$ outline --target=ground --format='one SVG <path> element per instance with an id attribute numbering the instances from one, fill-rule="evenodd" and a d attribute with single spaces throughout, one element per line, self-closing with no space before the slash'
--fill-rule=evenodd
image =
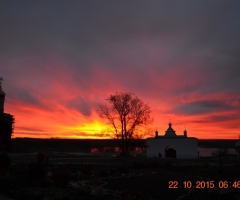
<path id="1" fill-rule="evenodd" d="M 81 160 L 81 163 L 75 163 L 66 159 L 66 163 L 49 162 L 45 163 L 42 159 L 42 155 L 38 155 L 37 162 L 25 163 L 13 162 L 9 170 L 0 180 L 0 194 L 10 197 L 16 200 L 26 200 L 30 199 L 39 200 L 52 200 L 103 199 L 113 200 L 128 199 L 144 199 L 173 200 L 180 199 L 191 200 L 226 199 L 240 200 L 240 169 L 239 160 L 191 160 L 162 159 L 154 158 L 150 159 L 144 158 L 136 158 L 120 159 L 116 158 L 102 159 L 93 158 L 89 159 Z"/>

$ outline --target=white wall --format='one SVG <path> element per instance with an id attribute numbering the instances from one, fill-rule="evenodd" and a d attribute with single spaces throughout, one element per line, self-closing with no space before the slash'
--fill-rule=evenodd
<path id="1" fill-rule="evenodd" d="M 173 146 L 176 151 L 176 158 L 198 158 L 198 148 L 197 139 L 195 138 L 168 138 L 161 137 L 157 138 L 147 138 L 147 146 L 148 144 L 147 151 L 147 157 L 158 157 L 159 151 L 161 154 L 163 159 L 164 157 L 165 159 L 165 148 L 169 145 Z"/>

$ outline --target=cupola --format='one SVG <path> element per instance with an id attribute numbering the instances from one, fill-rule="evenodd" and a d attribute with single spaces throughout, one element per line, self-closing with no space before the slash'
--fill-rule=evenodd
<path id="1" fill-rule="evenodd" d="M 184 132 L 184 136 L 187 137 L 187 132 L 185 128 Z"/>

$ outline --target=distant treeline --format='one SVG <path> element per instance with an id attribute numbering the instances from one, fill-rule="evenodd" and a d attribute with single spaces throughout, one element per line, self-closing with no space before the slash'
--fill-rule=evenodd
<path id="1" fill-rule="evenodd" d="M 227 148 L 232 149 L 230 148 L 235 148 L 235 145 L 238 140 L 228 139 L 222 140 L 224 139 L 214 139 L 208 140 L 204 139 L 206 140 L 198 140 L 198 145 L 199 147 L 212 148 Z"/>
<path id="2" fill-rule="evenodd" d="M 117 141 L 112 139 L 44 139 L 24 138 L 13 138 L 11 142 L 12 150 L 13 152 L 17 152 L 36 151 L 40 149 L 47 150 L 55 149 L 56 150 L 58 149 L 62 151 L 84 151 L 88 152 L 89 151 L 93 148 L 114 147 L 117 147 L 118 145 Z M 211 140 L 198 140 L 198 147 L 213 148 L 234 148 L 235 144 L 237 140 L 218 140 L 215 139 Z M 141 144 L 142 143 L 146 142 L 145 138 L 144 140 L 141 140 Z"/>
<path id="3" fill-rule="evenodd" d="M 116 140 L 108 139 L 98 139 L 100 140 L 94 139 L 45 139 L 25 138 L 13 138 L 11 143 L 13 153 L 14 152 L 31 151 L 35 151 L 39 149 L 45 149 L 45 150 L 49 149 L 53 149 L 58 150 L 56 149 L 67 151 L 89 151 L 93 148 L 112 147 L 117 146 L 117 142 Z"/>

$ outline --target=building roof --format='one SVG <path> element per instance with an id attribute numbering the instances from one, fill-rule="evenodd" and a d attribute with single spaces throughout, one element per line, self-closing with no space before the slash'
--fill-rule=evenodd
<path id="1" fill-rule="evenodd" d="M 197 141 L 197 138 L 193 137 L 187 137 L 187 132 L 185 128 L 184 133 L 183 135 L 176 135 L 176 133 L 172 127 L 172 123 L 171 122 L 167 125 L 169 125 L 168 129 L 166 130 L 165 135 L 160 135 L 159 137 L 158 132 L 157 130 L 155 133 L 155 137 L 150 137 L 146 139 L 156 139 L 160 138 L 159 139 L 161 138 L 164 139 L 162 138 L 167 139 L 165 138 L 170 139 L 196 139 Z"/>

